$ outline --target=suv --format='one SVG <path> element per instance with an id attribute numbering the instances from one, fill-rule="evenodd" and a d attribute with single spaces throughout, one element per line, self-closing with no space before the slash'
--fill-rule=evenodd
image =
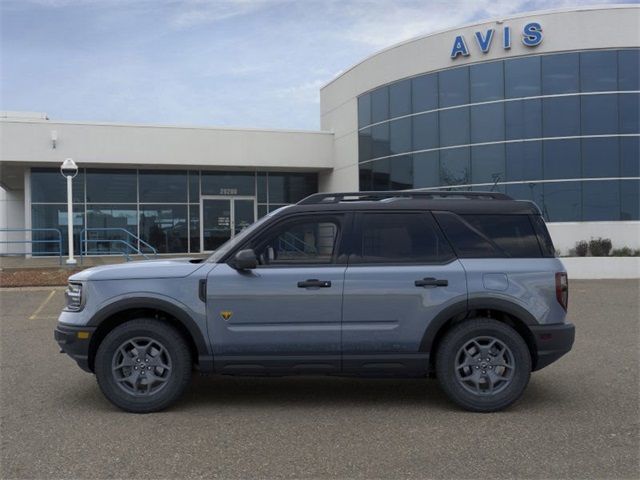
<path id="1" fill-rule="evenodd" d="M 516 401 L 523 393 L 532 371 L 545 367 L 572 349 L 575 327 L 566 321 L 568 280 L 536 204 L 497 193 L 461 192 L 392 191 L 317 194 L 267 215 L 224 244 L 207 259 L 173 259 L 138 262 L 87 269 L 70 277 L 66 297 L 67 302 L 54 334 L 58 343 L 84 370 L 95 373 L 102 392 L 114 405 L 131 412 L 156 412 L 175 402 L 189 384 L 192 371 L 231 375 L 277 375 L 310 374 L 411 377 L 436 376 L 449 398 L 467 410 L 486 412 L 502 409 Z"/>

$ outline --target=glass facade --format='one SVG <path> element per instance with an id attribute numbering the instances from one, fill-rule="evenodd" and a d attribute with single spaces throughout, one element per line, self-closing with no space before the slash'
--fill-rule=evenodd
<path id="1" fill-rule="evenodd" d="M 508 59 L 452 68 L 398 81 L 361 95 L 358 100 L 360 190 L 377 190 L 409 188 L 436 188 L 502 191 L 518 199 L 535 200 L 550 222 L 620 220 L 640 220 L 640 158 L 640 49 L 623 49 L 573 52 Z"/>
<path id="2" fill-rule="evenodd" d="M 74 240 L 75 250 L 79 249 L 81 233 L 86 228 L 83 238 L 87 240 L 84 251 L 90 254 L 114 254 L 126 250 L 126 243 L 137 244 L 136 236 L 153 247 L 160 253 L 201 253 L 201 198 L 205 196 L 220 198 L 242 197 L 250 200 L 235 200 L 237 216 L 253 204 L 258 218 L 284 205 L 296 202 L 318 190 L 317 174 L 311 173 L 199 171 L 195 170 L 91 169 L 81 169 L 73 182 Z M 66 181 L 57 169 L 33 168 L 31 172 L 31 198 L 32 228 L 55 228 L 61 230 L 64 253 L 68 251 L 66 231 L 68 223 L 66 201 Z M 55 243 L 33 243 L 33 254 L 50 254 L 59 248 Z M 33 240 L 49 240 L 58 238 L 55 232 L 37 232 L 33 234 Z M 241 229 L 245 224 L 237 221 L 236 228 Z M 143 243 L 138 246 L 145 251 Z"/>

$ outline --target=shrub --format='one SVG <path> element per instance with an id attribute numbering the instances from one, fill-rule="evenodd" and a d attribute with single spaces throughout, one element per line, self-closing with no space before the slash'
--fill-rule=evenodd
<path id="1" fill-rule="evenodd" d="M 592 256 L 599 257 L 608 256 L 612 248 L 612 244 L 609 238 L 601 238 L 593 239 L 590 241 L 588 246 Z"/>
<path id="2" fill-rule="evenodd" d="M 583 257 L 587 255 L 589 248 L 589 244 L 585 241 L 579 241 L 577 242 L 576 242 L 574 250 L 575 250 L 575 255 L 581 257 Z"/>
<path id="3" fill-rule="evenodd" d="M 634 251 L 630 250 L 632 249 L 628 247 L 624 247 L 617 249 L 613 249 L 611 252 L 611 256 L 621 257 L 625 257 L 634 256 Z"/>

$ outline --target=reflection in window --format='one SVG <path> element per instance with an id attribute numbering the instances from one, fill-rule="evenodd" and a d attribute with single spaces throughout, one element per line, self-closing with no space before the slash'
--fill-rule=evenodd
<path id="1" fill-rule="evenodd" d="M 413 187 L 417 188 L 436 187 L 440 185 L 439 170 L 439 151 L 434 151 L 430 152 L 417 153 L 413 155 Z"/>
<path id="2" fill-rule="evenodd" d="M 358 97 L 358 127 L 361 128 L 370 124 L 371 122 L 371 102 L 369 94 L 365 94 Z"/>
<path id="3" fill-rule="evenodd" d="M 440 151 L 440 185 L 458 185 L 470 183 L 470 174 L 469 147 L 459 148 L 444 150 Z"/>
<path id="4" fill-rule="evenodd" d="M 505 181 L 505 144 L 495 145 L 477 146 L 471 148 L 471 183 L 494 183 Z"/>
<path id="5" fill-rule="evenodd" d="M 103 255 L 112 254 L 131 253 L 138 247 L 137 242 L 133 237 L 138 235 L 137 209 L 136 205 L 94 205 L 87 205 L 87 248 L 89 253 Z"/>
<path id="6" fill-rule="evenodd" d="M 189 171 L 189 202 L 200 202 L 200 171 Z"/>
<path id="7" fill-rule="evenodd" d="M 459 145 L 465 145 L 470 143 L 470 132 L 469 107 L 463 107 L 449 110 L 443 110 L 439 112 L 440 142 L 440 147 Z"/>
<path id="8" fill-rule="evenodd" d="M 384 123 L 371 127 L 372 143 L 372 157 L 375 158 L 387 156 L 390 154 L 389 135 L 389 123 Z"/>
<path id="9" fill-rule="evenodd" d="M 390 159 L 383 159 L 372 162 L 372 189 L 377 191 L 380 190 L 388 190 L 390 187 Z"/>
<path id="10" fill-rule="evenodd" d="M 478 143 L 504 140 L 505 133 L 504 110 L 504 103 L 496 103 L 492 104 L 477 105 L 471 107 L 471 143 Z"/>
<path id="11" fill-rule="evenodd" d="M 610 134 L 618 132 L 618 100 L 617 95 L 586 95 L 581 97 L 581 127 L 583 135 Z"/>
<path id="12" fill-rule="evenodd" d="M 463 67 L 443 71 L 439 73 L 439 108 L 465 104 L 469 103 L 469 72 L 468 67 Z"/>
<path id="13" fill-rule="evenodd" d="M 410 114 L 411 112 L 411 80 L 403 80 L 393 84 L 389 88 L 389 100 L 390 118 L 393 118 Z"/>
<path id="14" fill-rule="evenodd" d="M 541 90 L 540 79 L 540 57 L 535 56 L 508 60 L 504 62 L 505 72 L 505 94 L 506 98 L 512 98 L 534 96 L 540 95 Z"/>
<path id="15" fill-rule="evenodd" d="M 200 252 L 200 204 L 190 204 L 189 207 L 189 226 L 190 248 L 190 252 Z"/>
<path id="16" fill-rule="evenodd" d="M 187 201 L 187 173 L 183 171 L 151 171 L 139 170 L 139 188 L 140 202 L 145 202 L 158 203 L 162 202 L 177 203 L 183 203 Z"/>
<path id="17" fill-rule="evenodd" d="M 620 202 L 619 181 L 588 181 L 582 182 L 583 204 L 583 210 L 582 221 L 590 221 L 619 220 L 620 216 Z"/>
<path id="18" fill-rule="evenodd" d="M 621 203 L 620 210 L 620 220 L 640 220 L 640 180 L 622 180 L 620 183 L 620 199 Z"/>
<path id="19" fill-rule="evenodd" d="M 505 145 L 506 157 L 506 181 L 533 180 L 539 180 L 543 178 L 542 171 L 542 141 L 535 142 L 525 142 L 509 143 Z"/>
<path id="20" fill-rule="evenodd" d="M 618 149 L 619 139 L 616 137 L 608 137 L 606 138 L 586 138 L 582 139 L 582 177 L 618 177 L 620 172 L 619 167 L 619 160 Z"/>
<path id="21" fill-rule="evenodd" d="M 621 170 L 621 176 L 626 177 L 640 177 L 640 137 L 621 137 L 620 142 Z"/>
<path id="22" fill-rule="evenodd" d="M 505 134 L 507 140 L 519 139 L 536 138 L 542 137 L 542 101 L 539 99 L 530 99 L 532 100 L 513 101 L 505 103 L 505 126 L 506 130 Z"/>
<path id="23" fill-rule="evenodd" d="M 413 138 L 413 151 L 438 148 L 439 144 L 438 115 L 437 111 L 432 113 L 417 115 L 412 118 Z"/>
<path id="24" fill-rule="evenodd" d="M 373 158 L 373 144 L 371 134 L 371 128 L 367 128 L 358 132 L 359 154 L 358 153 L 359 162 L 365 161 Z"/>
<path id="25" fill-rule="evenodd" d="M 411 120 L 413 119 L 407 117 L 389 122 L 390 136 L 390 154 L 404 153 L 410 151 L 412 147 L 411 134 L 412 133 L 411 126 Z"/>
<path id="26" fill-rule="evenodd" d="M 330 221 L 310 221 L 303 223 L 299 223 L 286 227 L 280 233 L 255 248 L 261 265 L 325 264 L 332 263 L 338 234 L 338 224 Z"/>
<path id="27" fill-rule="evenodd" d="M 402 190 L 412 188 L 413 167 L 412 163 L 412 159 L 410 155 L 404 155 L 406 156 L 395 157 L 391 159 L 391 171 L 390 178 L 392 190 Z"/>
<path id="28" fill-rule="evenodd" d="M 371 123 L 375 123 L 389 119 L 389 92 L 388 87 L 383 87 L 373 91 L 370 95 L 371 99 Z"/>
<path id="29" fill-rule="evenodd" d="M 503 99 L 504 95 L 503 61 L 478 64 L 470 67 L 470 99 L 472 103 Z"/>
<path id="30" fill-rule="evenodd" d="M 636 134 L 640 132 L 640 95 L 628 93 L 628 94 L 618 94 L 619 102 L 620 122 L 619 133 L 626 134 Z"/>
<path id="31" fill-rule="evenodd" d="M 34 242 L 31 247 L 33 255 L 58 255 L 60 247 L 59 240 L 62 239 L 62 255 L 68 255 L 68 239 L 67 232 L 68 224 L 67 205 L 51 205 L 33 204 L 31 208 L 31 220 L 33 229 L 57 229 L 61 235 L 53 231 L 44 231 L 32 232 L 31 237 Z M 73 204 L 73 227 L 75 253 L 77 254 L 80 240 L 80 233 L 84 225 L 84 205 Z M 19 252 L 20 244 L 7 244 L 8 252 Z"/>
<path id="32" fill-rule="evenodd" d="M 580 135 L 580 98 L 576 96 L 564 97 L 547 98 L 543 99 L 543 137 L 577 136 Z"/>
<path id="33" fill-rule="evenodd" d="M 201 175 L 201 186 L 203 195 L 249 195 L 253 196 L 255 193 L 255 173 L 249 173 L 213 172 L 207 171 L 203 171 Z"/>
<path id="34" fill-rule="evenodd" d="M 438 109 L 438 78 L 437 74 L 427 74 L 412 79 L 412 112 L 415 113 Z"/>
<path id="35" fill-rule="evenodd" d="M 140 212 L 140 233 L 141 239 L 153 246 L 160 253 L 171 253 L 184 252 L 188 251 L 188 237 L 190 233 L 190 227 L 187 221 L 187 205 L 142 205 Z"/>
<path id="36" fill-rule="evenodd" d="M 268 179 L 269 203 L 283 204 L 290 203 L 295 203 L 312 194 L 318 192 L 317 174 L 313 173 L 309 174 L 303 173 L 284 173 L 282 174 L 269 172 Z"/>
<path id="37" fill-rule="evenodd" d="M 544 196 L 543 213 L 548 222 L 556 222 L 579 221 L 581 218 L 581 182 L 559 182 L 555 183 L 545 183 L 543 186 Z"/>
<path id="38" fill-rule="evenodd" d="M 525 183 L 523 184 L 512 184 L 506 185 L 506 189 L 505 193 L 516 200 L 524 200 L 533 201 L 542 212 L 543 210 L 543 183 Z"/>
<path id="39" fill-rule="evenodd" d="M 569 93 L 579 92 L 579 54 L 575 53 L 569 53 L 567 54 L 546 55 L 541 57 L 542 79 L 542 94 L 545 95 Z"/>
<path id="40" fill-rule="evenodd" d="M 369 163 L 361 164 L 359 166 L 359 191 L 368 191 L 372 190 L 372 165 L 370 161 Z"/>
<path id="41" fill-rule="evenodd" d="M 584 52 L 580 53 L 580 69 L 581 91 L 585 92 L 602 91 L 617 91 L 617 52 L 613 51 L 593 51 L 591 52 Z"/>
<path id="42" fill-rule="evenodd" d="M 67 203 L 66 177 L 65 179 L 58 169 L 45 169 L 33 168 L 31 171 L 31 194 L 32 202 L 36 203 L 40 202 L 51 203 Z M 84 203 L 84 174 L 83 169 L 79 169 L 78 174 L 72 179 L 73 203 Z"/>
<path id="43" fill-rule="evenodd" d="M 618 51 L 618 89 L 622 91 L 633 90 L 640 90 L 640 49 L 634 49 L 630 50 L 624 50 Z"/>
<path id="44" fill-rule="evenodd" d="M 581 171 L 580 152 L 580 139 L 571 139 L 569 140 L 551 140 L 543 142 L 544 179 L 565 179 L 580 178 Z"/>
<path id="45" fill-rule="evenodd" d="M 137 172 L 134 170 L 97 170 L 87 169 L 86 192 L 87 202 L 96 203 L 125 203 L 130 202 L 135 203 L 137 200 Z"/>

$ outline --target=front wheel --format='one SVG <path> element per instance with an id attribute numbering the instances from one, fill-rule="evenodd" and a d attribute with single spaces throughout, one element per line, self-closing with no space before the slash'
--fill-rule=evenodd
<path id="1" fill-rule="evenodd" d="M 529 381 L 531 369 L 531 358 L 529 350 L 523 339 L 512 327 L 492 319 L 475 319 L 463 322 L 453 327 L 445 336 L 437 351 L 436 364 L 436 372 L 441 386 L 450 399 L 467 410 L 479 412 L 489 412 L 503 409 L 515 402 L 523 393 Z"/>
<path id="2" fill-rule="evenodd" d="M 177 400 L 190 382 L 192 366 L 191 357 L 188 346 L 180 333 L 170 326 L 153 319 L 135 319 L 127 322 L 117 327 L 106 336 L 99 346 L 95 360 L 95 372 L 98 383 L 104 395 L 116 406 L 127 411 L 137 413 L 147 413 L 162 410 Z"/>

